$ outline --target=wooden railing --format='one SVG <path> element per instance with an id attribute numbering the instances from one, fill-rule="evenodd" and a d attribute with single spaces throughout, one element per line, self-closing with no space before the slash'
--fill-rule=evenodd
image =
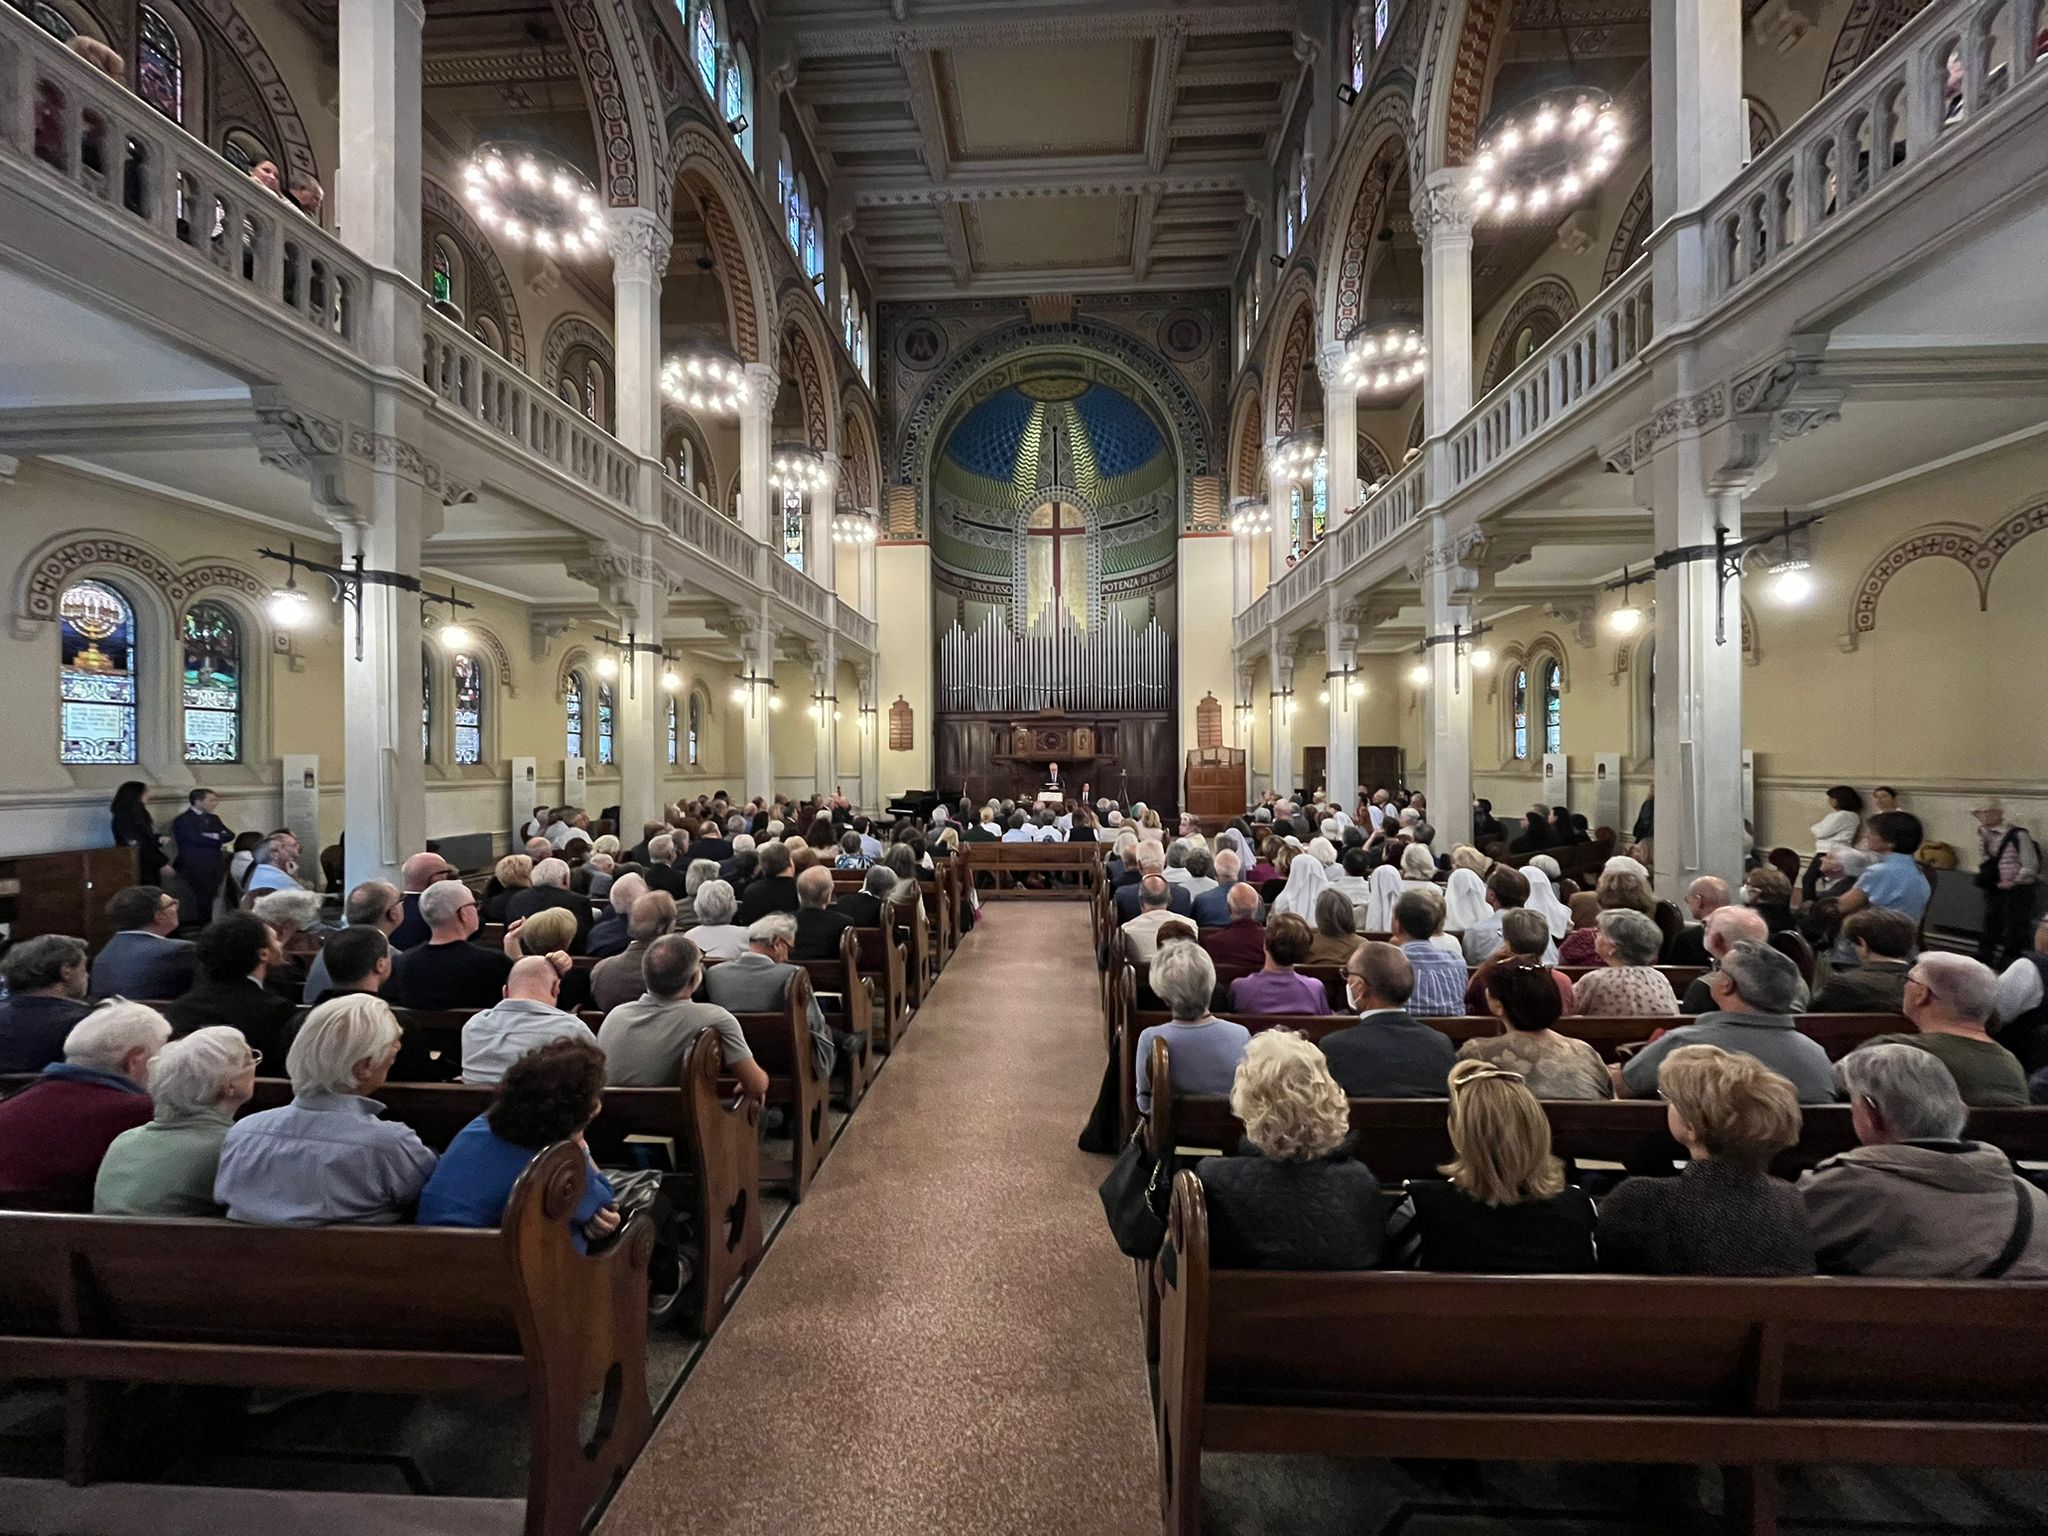
<path id="1" fill-rule="evenodd" d="M 0 4 L 0 154 L 12 175 L 56 178 L 123 220 L 136 238 L 212 275 L 257 304 L 359 355 L 359 318 L 368 290 L 368 266 L 290 203 L 261 186 L 12 8 Z"/>

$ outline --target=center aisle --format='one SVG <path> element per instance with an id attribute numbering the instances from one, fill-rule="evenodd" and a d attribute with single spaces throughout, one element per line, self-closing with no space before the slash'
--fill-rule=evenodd
<path id="1" fill-rule="evenodd" d="M 1095 1190 L 1109 1164 L 1074 1149 L 1101 1080 L 1101 1018 L 1084 903 L 993 902 L 952 962 L 660 1426 L 600 1525 L 599 1536 L 643 1536 L 940 1531 L 1125 1536 L 1157 1528 L 1156 1461 L 1131 1270 L 1109 1237 Z"/>

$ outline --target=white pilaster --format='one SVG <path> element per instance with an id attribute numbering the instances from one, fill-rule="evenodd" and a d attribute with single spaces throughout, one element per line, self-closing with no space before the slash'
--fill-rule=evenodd
<path id="1" fill-rule="evenodd" d="M 1234 615 L 1247 609 L 1255 598 L 1252 589 L 1253 575 L 1253 554 L 1250 535 L 1234 534 L 1232 541 L 1232 578 L 1233 598 L 1231 611 Z"/>
<path id="2" fill-rule="evenodd" d="M 744 685 L 745 701 L 740 705 L 744 718 L 745 794 L 749 797 L 773 794 L 772 703 L 777 694 L 769 684 L 774 675 L 776 642 L 774 631 L 763 622 L 746 628 L 741 637 L 741 671 L 762 681 Z"/>
<path id="3" fill-rule="evenodd" d="M 745 369 L 748 387 L 747 399 L 740 416 L 741 525 L 757 542 L 779 544 L 779 540 L 770 540 L 774 492 L 769 483 L 772 452 L 772 419 L 779 382 L 775 368 L 763 363 L 749 363 Z"/>
<path id="4" fill-rule="evenodd" d="M 666 763 L 665 740 L 667 694 L 659 687 L 662 663 L 659 653 L 638 650 L 620 658 L 620 674 L 615 700 L 615 728 L 621 777 L 620 828 L 637 829 L 645 820 L 658 819 L 664 798 Z M 613 556 L 621 617 L 636 646 L 660 645 L 668 610 L 669 580 L 652 556 L 650 535 L 636 554 Z"/>
<path id="5" fill-rule="evenodd" d="M 806 499 L 807 510 L 805 572 L 829 592 L 836 592 L 837 545 L 833 537 L 833 520 L 835 513 L 835 495 L 831 484 L 809 493 Z M 839 468 L 837 455 L 826 454 L 827 473 L 836 475 Z"/>
<path id="6" fill-rule="evenodd" d="M 1296 699 L 1291 690 L 1295 680 L 1295 659 L 1291 648 L 1283 645 L 1277 631 L 1272 631 L 1269 642 L 1270 668 L 1273 692 L 1269 707 L 1270 747 L 1269 772 L 1273 789 L 1283 797 L 1291 797 L 1296 788 L 1292 731 L 1292 719 Z"/>
<path id="7" fill-rule="evenodd" d="M 858 702 L 861 737 L 861 808 L 876 815 L 885 808 L 886 798 L 880 790 L 881 773 L 880 769 L 882 722 L 880 713 L 877 668 L 871 662 L 858 669 Z"/>
<path id="8" fill-rule="evenodd" d="M 1345 350 L 1341 343 L 1329 343 L 1318 357 L 1318 369 L 1324 392 L 1324 449 L 1327 459 L 1328 488 L 1331 528 L 1360 504 L 1357 441 L 1357 396 L 1343 380 L 1342 366 Z"/>
<path id="9" fill-rule="evenodd" d="M 871 620 L 877 617 L 877 543 L 869 539 L 859 546 L 857 555 L 858 569 L 857 607 L 862 616 Z"/>
<path id="10" fill-rule="evenodd" d="M 1472 795 L 1471 739 L 1474 682 L 1468 647 L 1453 642 L 1458 629 L 1469 631 L 1474 623 L 1472 606 L 1480 574 L 1448 536 L 1440 516 L 1431 517 L 1430 544 L 1419 574 L 1425 617 L 1425 635 L 1438 642 L 1428 646 L 1429 693 L 1425 702 L 1430 723 L 1426 768 L 1428 821 L 1439 830 L 1441 852 L 1458 839 L 1455 829 L 1469 826 Z"/>
<path id="11" fill-rule="evenodd" d="M 421 54 L 422 0 L 341 0 L 337 31 L 339 142 L 335 208 L 338 233 L 346 244 L 378 270 L 362 314 L 364 345 L 371 358 L 418 378 L 422 342 L 418 317 L 417 286 L 421 250 L 422 100 Z"/>
<path id="12" fill-rule="evenodd" d="M 671 231 L 651 209 L 613 209 L 608 216 L 615 300 L 615 363 L 617 436 L 623 447 L 644 458 L 658 459 L 661 453 L 660 336 L 661 289 L 671 250 Z"/>
<path id="13" fill-rule="evenodd" d="M 1328 801 L 1349 810 L 1356 804 L 1358 721 L 1362 701 L 1362 680 L 1350 674 L 1356 669 L 1360 628 L 1348 620 L 1332 589 L 1329 595 L 1325 634 L 1329 692 L 1326 785 Z"/>
<path id="14" fill-rule="evenodd" d="M 1652 289 L 1657 330 L 1700 314 L 1709 297 L 1709 241 L 1699 213 L 1741 170 L 1744 123 L 1742 9 L 1723 0 L 1662 0 L 1651 8 L 1652 200 L 1662 226 L 1652 245 Z"/>
<path id="15" fill-rule="evenodd" d="M 1293 553 L 1290 514 L 1292 486 L 1285 477 L 1268 467 L 1266 474 L 1267 499 L 1271 517 L 1269 571 L 1269 586 L 1277 584 L 1287 573 L 1289 556 Z M 1268 466 L 1278 446 L 1278 439 L 1270 439 L 1267 444 Z"/>
<path id="16" fill-rule="evenodd" d="M 832 794 L 838 775 L 837 752 L 837 721 L 840 705 L 836 698 L 838 665 L 836 636 L 828 632 L 823 648 L 818 654 L 813 669 L 813 690 L 817 711 L 814 721 L 815 791 L 823 796 Z"/>
<path id="17" fill-rule="evenodd" d="M 1465 172 L 1448 168 L 1430 174 L 1411 202 L 1414 224 L 1424 248 L 1424 333 L 1428 350 L 1425 383 L 1425 430 L 1431 438 L 1443 434 L 1466 413 L 1472 402 L 1473 325 L 1471 275 L 1473 215 L 1464 187 Z"/>

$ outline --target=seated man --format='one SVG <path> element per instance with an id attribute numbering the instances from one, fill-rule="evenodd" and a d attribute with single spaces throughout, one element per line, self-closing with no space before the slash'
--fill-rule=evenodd
<path id="1" fill-rule="evenodd" d="M 1157 938 L 1160 926 L 1174 916 L 1170 907 L 1171 888 L 1165 879 L 1158 876 L 1148 876 L 1140 882 L 1141 910 L 1138 915 L 1121 925 L 1127 955 L 1133 962 L 1150 963 L 1157 953 Z"/>
<path id="2" fill-rule="evenodd" d="M 1486 878 L 1487 917 L 1467 927 L 1462 936 L 1464 958 L 1469 966 L 1480 966 L 1497 952 L 1505 941 L 1504 917 L 1508 911 L 1524 910 L 1532 892 L 1528 878 L 1513 867 L 1503 864 L 1495 867 Z M 1546 942 L 1538 958 L 1543 964 L 1556 965 L 1557 957 L 1555 938 L 1549 936 L 1546 917 Z"/>
<path id="3" fill-rule="evenodd" d="M 860 928 L 879 928 L 898 881 L 896 874 L 884 865 L 878 863 L 866 869 L 861 889 L 838 899 L 834 909 L 846 916 L 852 926 Z"/>
<path id="4" fill-rule="evenodd" d="M 457 880 L 459 872 L 437 853 L 430 850 L 410 855 L 401 866 L 403 916 L 396 927 L 388 932 L 394 950 L 405 951 L 428 941 L 429 930 L 418 911 L 419 897 L 432 884 L 446 880 Z M 540 853 L 534 857 L 536 865 L 552 851 L 543 838 Z"/>
<path id="5" fill-rule="evenodd" d="M 682 1065 L 696 1036 L 708 1027 L 718 1034 L 725 1068 L 738 1077 L 746 1094 L 758 1102 L 768 1089 L 768 1076 L 757 1064 L 737 1019 L 724 1007 L 692 1001 L 706 974 L 700 949 L 685 934 L 659 936 L 648 945 L 644 965 L 645 988 L 642 996 L 611 1009 L 599 1030 L 596 1041 L 605 1054 L 605 1080 L 610 1085 L 668 1087 L 679 1083 Z"/>
<path id="6" fill-rule="evenodd" d="M 1114 892 L 1116 918 L 1119 923 L 1126 922 L 1139 914 L 1141 900 L 1140 881 L 1147 876 L 1165 878 L 1166 854 L 1158 842 L 1148 839 L 1139 844 L 1136 853 L 1136 874 L 1127 882 L 1117 887 Z M 1184 916 L 1193 916 L 1193 898 L 1184 886 L 1171 886 L 1170 891 L 1170 908 L 1173 913 Z"/>
<path id="7" fill-rule="evenodd" d="M 1728 905 L 1715 910 L 1706 919 L 1704 945 L 1710 966 L 1718 967 L 1723 956 L 1738 942 L 1747 941 L 1764 944 L 1769 940 L 1769 927 L 1762 915 L 1747 907 Z M 1680 1004 L 1680 1013 L 1688 1015 L 1702 1015 L 1716 1008 L 1710 984 L 1711 971 L 1690 984 Z M 1791 1012 L 1798 1013 L 1810 1011 L 1808 987 L 1804 979 L 1798 976 L 1795 966 L 1795 989 Z"/>
<path id="8" fill-rule="evenodd" d="M 120 1002 L 101 1007 L 74 1026 L 64 1041 L 63 1060 L 47 1065 L 35 1083 L 0 1103 L 0 1208 L 88 1212 L 99 1167 L 109 1146 L 121 1133 L 151 1121 L 154 1107 L 146 1089 L 151 1064 L 170 1037 L 170 1026 L 157 1012 L 140 1003 Z"/>
<path id="9" fill-rule="evenodd" d="M 1907 1044 L 1869 1045 L 1846 1055 L 1838 1065 L 1860 1146 L 1821 1163 L 1799 1179 L 1822 1273 L 1953 1279 L 2048 1280 L 2048 1196 L 2016 1172 L 2006 1154 L 1994 1146 L 1962 1139 L 1969 1113 L 1946 1066 L 1930 1053 Z"/>
<path id="10" fill-rule="evenodd" d="M 546 858 L 534 865 L 529 889 L 515 893 L 506 905 L 508 924 L 551 907 L 569 911 L 576 919 L 577 931 L 571 954 L 584 954 L 593 923 L 591 902 L 570 892 L 570 872 L 569 864 L 558 858 Z"/>
<path id="11" fill-rule="evenodd" d="M 513 963 L 505 983 L 503 1001 L 472 1016 L 461 1029 L 462 1075 L 464 1083 L 494 1085 L 513 1061 L 540 1045 L 557 1038 L 591 1039 L 590 1028 L 573 1014 L 557 1007 L 562 974 L 547 956 L 527 956 Z"/>
<path id="12" fill-rule="evenodd" d="M 1220 928 L 1231 920 L 1228 907 L 1228 892 L 1242 878 L 1242 859 L 1234 849 L 1222 848 L 1213 855 L 1212 864 L 1214 883 L 1211 888 L 1193 896 L 1191 913 L 1200 928 Z"/>
<path id="13" fill-rule="evenodd" d="M 799 961 L 837 959 L 842 934 L 855 925 L 849 915 L 833 908 L 834 882 L 831 869 L 821 864 L 803 871 L 796 881 L 799 904 L 796 933 L 791 959 Z"/>
<path id="14" fill-rule="evenodd" d="M 1918 1033 L 1881 1036 L 1861 1048 L 1880 1043 L 1899 1043 L 1931 1053 L 1949 1069 L 1963 1102 L 1970 1107 L 2022 1107 L 2028 1103 L 2027 1076 L 2016 1055 L 1990 1037 L 1987 1030 L 1996 1012 L 1997 978 L 1988 966 L 1972 958 L 1947 952 L 1931 951 L 1921 954 L 1905 978 L 1902 1011 Z M 1867 909 L 1850 920 L 1888 915 Z"/>
<path id="15" fill-rule="evenodd" d="M 1408 954 L 1393 944 L 1371 941 L 1360 944 L 1344 965 L 1348 1004 L 1359 1013 L 1358 1023 L 1325 1036 L 1320 1043 L 1334 1079 L 1348 1097 L 1431 1098 L 1444 1096 L 1456 1051 L 1448 1037 L 1417 1019 L 1406 1009 L 1416 978 Z"/>
<path id="16" fill-rule="evenodd" d="M 1721 959 L 1720 967 L 1706 978 L 1716 1007 L 1693 1022 L 1668 1031 L 1633 1054 L 1624 1067 L 1611 1067 L 1618 1096 L 1654 1097 L 1657 1091 L 1657 1072 L 1665 1055 L 1686 1044 L 1707 1044 L 1755 1057 L 1792 1082 L 1802 1103 L 1831 1103 L 1837 1094 L 1834 1069 L 1820 1043 L 1798 1032 L 1793 1016 L 1800 979 L 1794 962 L 1762 942 L 1746 939 L 1736 943 Z"/>
<path id="17" fill-rule="evenodd" d="M 629 915 L 635 902 L 651 888 L 649 882 L 639 875 L 629 872 L 615 878 L 606 893 L 607 912 L 591 929 L 584 953 L 592 957 L 607 958 L 622 953 L 630 941 L 628 934 Z"/>
<path id="18" fill-rule="evenodd" d="M 1899 911 L 1918 926 L 1932 893 L 1928 878 L 1914 859 L 1924 837 L 1921 821 L 1909 812 L 1893 810 L 1880 812 L 1867 819 L 1864 844 L 1874 857 L 1854 886 L 1838 899 L 1837 907 L 1844 919 L 1858 911 L 1874 906 Z M 1846 965 L 1854 958 L 1839 940 L 1833 958 Z"/>
<path id="19" fill-rule="evenodd" d="M 795 913 L 799 907 L 793 872 L 793 854 L 787 844 L 778 839 L 764 844 L 758 849 L 758 878 L 750 884 L 740 898 L 735 923 L 750 926 L 758 919 L 771 913 Z"/>
<path id="20" fill-rule="evenodd" d="M 653 941 L 673 931 L 676 920 L 676 900 L 665 891 L 654 890 L 638 898 L 629 916 L 629 943 L 624 952 L 601 960 L 593 967 L 590 981 L 591 1007 L 602 1013 L 640 996 L 644 989 L 644 967 L 646 954 Z"/>
<path id="21" fill-rule="evenodd" d="M 288 890 L 301 888 L 296 876 L 298 850 L 296 840 L 287 833 L 274 833 L 257 848 L 244 888 L 245 896 L 273 890 Z"/>
<path id="22" fill-rule="evenodd" d="M 193 981 L 196 962 L 193 943 L 171 937 L 180 924 L 178 899 L 155 886 L 133 886 L 118 892 L 106 904 L 106 916 L 116 931 L 103 946 L 91 965 L 90 994 L 94 1001 L 117 996 L 139 1001 L 166 1000 L 183 996 Z"/>
<path id="23" fill-rule="evenodd" d="M 1819 995 L 1813 999 L 1811 1011 L 1819 1013 L 1896 1013 L 1903 1012 L 1907 974 L 1912 968 L 1910 958 L 1917 946 L 1917 925 L 1902 913 L 1884 908 L 1863 908 L 1844 922 L 1841 937 L 1856 956 L 1855 966 L 1836 969 Z"/>
<path id="24" fill-rule="evenodd" d="M 6 983 L 7 998 L 0 1002 L 0 1073 L 38 1072 L 63 1058 L 63 1043 L 70 1032 L 91 1010 L 85 999 L 89 987 L 88 948 L 80 939 L 59 935 L 45 935 L 17 942 L 0 960 L 0 979 Z"/>
<path id="25" fill-rule="evenodd" d="M 1226 896 L 1228 920 L 1224 926 L 1202 933 L 1201 943 L 1219 971 L 1239 975 L 1254 973 L 1263 966 L 1265 958 L 1265 933 L 1258 917 L 1260 902 L 1256 888 L 1241 880 L 1229 887 Z"/>
<path id="26" fill-rule="evenodd" d="M 489 1007 L 501 996 L 512 965 L 523 953 L 519 936 L 524 920 L 509 925 L 500 947 L 495 949 L 471 942 L 480 927 L 480 911 L 474 893 L 462 882 L 447 880 L 437 882 L 420 895 L 419 912 L 429 929 L 430 941 L 395 957 L 388 999 L 396 1006 L 426 1011 Z"/>
<path id="27" fill-rule="evenodd" d="M 1394 937 L 1412 967 L 1414 980 L 1408 1010 L 1415 1015 L 1456 1017 L 1463 1013 L 1468 971 L 1461 955 L 1429 942 L 1442 926 L 1444 911 L 1442 900 L 1432 890 L 1412 889 L 1399 896 L 1393 907 Z"/>
<path id="28" fill-rule="evenodd" d="M 708 970 L 702 989 L 705 999 L 736 1013 L 773 1012 L 782 1009 L 790 980 L 803 973 L 788 961 L 796 933 L 796 918 L 789 913 L 773 913 L 756 921 L 748 930 L 748 952 Z M 809 1001 L 807 1015 L 818 1077 L 829 1078 L 839 1052 L 864 1051 L 866 1040 L 830 1026 L 814 994 Z"/>
<path id="29" fill-rule="evenodd" d="M 1684 904 L 1692 920 L 1667 942 L 1661 963 L 1680 966 L 1706 966 L 1712 962 L 1706 950 L 1706 923 L 1711 914 L 1729 904 L 1730 894 L 1727 882 L 1715 876 L 1704 875 L 1695 879 L 1688 888 Z"/>
<path id="30" fill-rule="evenodd" d="M 178 1038 L 209 1026 L 224 1025 L 238 1029 L 253 1049 L 281 1061 L 284 1047 L 282 1031 L 295 1012 L 294 1004 L 272 991 L 265 985 L 271 968 L 283 959 L 273 932 L 262 921 L 249 913 L 229 912 L 208 925 L 195 942 L 201 977 L 184 997 L 166 1005 L 162 1011 Z"/>

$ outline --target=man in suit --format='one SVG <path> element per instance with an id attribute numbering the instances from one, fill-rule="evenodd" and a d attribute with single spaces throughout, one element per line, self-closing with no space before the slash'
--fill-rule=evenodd
<path id="1" fill-rule="evenodd" d="M 861 889 L 837 900 L 836 910 L 847 917 L 851 926 L 862 928 L 880 927 L 898 879 L 885 865 L 875 864 L 866 871 Z"/>
<path id="2" fill-rule="evenodd" d="M 1165 852 L 1156 841 L 1147 840 L 1139 844 L 1136 860 L 1137 878 L 1118 886 L 1113 893 L 1118 923 L 1125 923 L 1138 916 L 1141 909 L 1141 882 L 1143 877 L 1155 875 L 1165 878 Z M 1170 889 L 1170 910 L 1172 914 L 1193 917 L 1193 898 L 1184 886 L 1172 885 Z"/>
<path id="3" fill-rule="evenodd" d="M 781 1010 L 790 981 L 800 970 L 789 962 L 797 931 L 797 918 L 791 913 L 775 911 L 749 926 L 747 953 L 707 968 L 700 996 L 736 1014 Z M 829 1077 L 840 1050 L 862 1049 L 864 1042 L 852 1034 L 831 1029 L 814 995 L 809 1002 L 807 1015 L 818 1076 Z"/>
<path id="4" fill-rule="evenodd" d="M 188 993 L 161 1009 L 178 1039 L 204 1027 L 223 1025 L 239 1029 L 252 1047 L 274 1061 L 281 1061 L 282 1030 L 295 1013 L 294 1005 L 265 985 L 271 968 L 283 961 L 282 951 L 270 927 L 253 915 L 239 912 L 223 915 L 201 932 L 194 947 L 199 978 Z"/>
<path id="5" fill-rule="evenodd" d="M 776 839 L 758 848 L 759 878 L 748 887 L 741 899 L 735 922 L 748 926 L 771 913 L 795 913 L 799 906 L 792 870 L 792 852 L 785 843 Z"/>
<path id="6" fill-rule="evenodd" d="M 1212 865 L 1216 885 L 1192 898 L 1191 914 L 1200 927 L 1206 929 L 1222 927 L 1230 921 L 1228 898 L 1230 889 L 1239 882 L 1242 872 L 1242 860 L 1233 848 L 1220 848 L 1214 855 Z"/>
<path id="7" fill-rule="evenodd" d="M 208 921 L 221 882 L 223 853 L 235 836 L 216 813 L 219 800 L 217 794 L 208 788 L 196 788 L 188 795 L 188 809 L 172 820 L 170 831 L 176 847 L 176 868 L 184 893 L 181 905 L 183 923 L 195 927 L 202 926 Z"/>
<path id="8" fill-rule="evenodd" d="M 431 928 L 419 912 L 419 897 L 428 887 L 440 881 L 459 879 L 458 873 L 437 852 L 427 851 L 409 856 L 401 866 L 404 913 L 398 926 L 389 935 L 394 950 L 403 951 L 428 943 Z"/>
<path id="9" fill-rule="evenodd" d="M 854 925 L 852 917 L 833 908 L 834 880 L 829 867 L 818 865 L 801 872 L 796 881 L 798 900 L 797 929 L 792 958 L 799 961 L 836 959 L 839 952 L 840 936 Z"/>
<path id="10" fill-rule="evenodd" d="M 665 823 L 660 821 L 648 821 L 643 823 L 643 837 L 622 855 L 623 862 L 645 865 L 651 861 L 650 846 L 655 837 L 666 834 L 668 829 Z"/>
<path id="11" fill-rule="evenodd" d="M 135 886 L 119 892 L 107 903 L 106 913 L 116 932 L 97 955 L 91 968 L 91 998 L 96 1001 L 117 995 L 141 1002 L 181 998 L 191 986 L 195 968 L 194 947 L 190 941 L 171 938 L 181 922 L 179 899 L 154 886 Z"/>
<path id="12" fill-rule="evenodd" d="M 1228 888 L 1226 899 L 1228 922 L 1203 933 L 1200 942 L 1220 972 L 1228 971 L 1234 975 L 1247 974 L 1262 969 L 1265 957 L 1265 933 L 1258 916 L 1260 901 L 1257 889 L 1241 881 Z"/>
<path id="13" fill-rule="evenodd" d="M 644 878 L 649 889 L 663 891 L 679 900 L 684 896 L 686 888 L 686 868 L 677 862 L 677 844 L 673 835 L 665 832 L 652 837 L 646 847 L 646 870 Z"/>
<path id="14" fill-rule="evenodd" d="M 588 898 L 577 896 L 569 890 L 570 871 L 568 863 L 552 857 L 534 865 L 529 890 L 517 892 L 506 905 L 507 923 L 519 921 L 547 908 L 561 908 L 570 912 L 576 918 L 577 930 L 571 954 L 585 954 L 593 922 L 592 906 Z"/>
<path id="15" fill-rule="evenodd" d="M 688 846 L 685 864 L 701 859 L 708 859 L 720 864 L 734 856 L 734 845 L 729 838 L 721 834 L 719 826 L 715 821 L 706 820 L 698 827 L 695 838 Z"/>
<path id="16" fill-rule="evenodd" d="M 1324 1037 L 1321 1044 L 1333 1077 L 1349 1097 L 1402 1098 L 1439 1098 L 1447 1094 L 1447 1076 L 1456 1054 L 1448 1037 L 1412 1017 L 1404 1008 L 1414 984 L 1412 964 L 1399 948 L 1383 942 L 1367 942 L 1356 949 L 1343 967 L 1347 999 L 1359 1012 L 1358 1023 Z"/>

